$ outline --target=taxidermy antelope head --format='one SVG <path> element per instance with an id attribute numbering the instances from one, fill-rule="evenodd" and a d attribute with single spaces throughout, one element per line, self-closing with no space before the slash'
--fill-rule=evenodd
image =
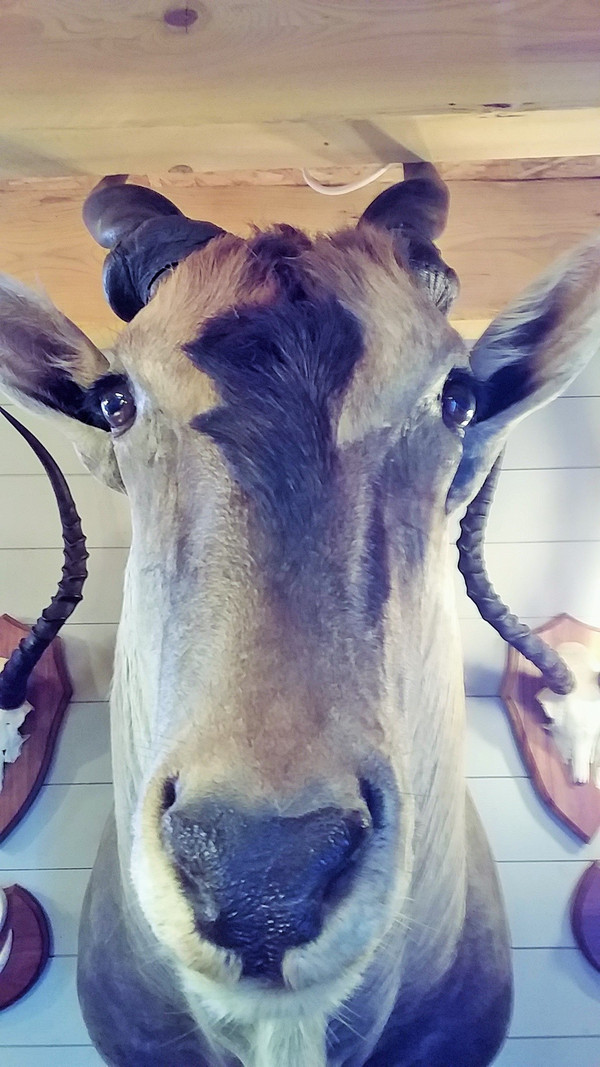
<path id="1" fill-rule="evenodd" d="M 355 228 L 315 239 L 284 225 L 241 239 L 211 223 L 190 221 L 158 193 L 128 185 L 103 185 L 91 194 L 83 213 L 90 232 L 108 251 L 103 280 L 110 306 L 127 323 L 112 352 L 105 356 L 46 300 L 7 279 L 0 284 L 0 381 L 20 403 L 49 413 L 73 439 L 89 469 L 130 499 L 133 528 L 111 698 L 115 801 L 88 894 L 80 939 L 80 998 L 93 1041 L 111 1065 L 250 1067 L 417 1067 L 480 1067 L 491 1062 L 505 1032 L 510 1005 L 508 940 L 491 857 L 465 790 L 463 771 L 464 696 L 449 539 L 449 519 L 466 506 L 460 560 L 471 593 L 494 623 L 545 668 L 553 688 L 569 689 L 570 673 L 497 605 L 484 573 L 480 542 L 497 461 L 511 426 L 562 390 L 600 345 L 600 245 L 591 241 L 552 271 L 491 325 L 470 353 L 445 318 L 458 284 L 433 243 L 444 227 L 448 193 L 430 166 L 377 197 Z"/>

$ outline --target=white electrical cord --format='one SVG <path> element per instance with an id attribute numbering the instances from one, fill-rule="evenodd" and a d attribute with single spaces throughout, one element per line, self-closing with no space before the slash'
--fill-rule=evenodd
<path id="1" fill-rule="evenodd" d="M 347 184 L 332 186 L 322 184 L 315 179 L 306 169 L 302 168 L 302 175 L 305 182 L 310 188 L 317 192 L 325 195 L 334 196 L 343 195 L 360 190 L 371 184 L 384 175 L 391 167 L 395 165 L 390 163 L 383 166 L 371 175 Z"/>

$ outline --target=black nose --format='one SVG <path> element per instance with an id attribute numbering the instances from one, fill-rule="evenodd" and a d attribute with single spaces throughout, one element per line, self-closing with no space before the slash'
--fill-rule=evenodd
<path id="1" fill-rule="evenodd" d="M 163 842 L 194 911 L 199 932 L 214 943 L 236 951 L 242 958 L 244 975 L 279 979 L 283 955 L 289 948 L 314 940 L 322 928 L 327 902 L 342 894 L 354 854 L 364 839 L 367 828 L 363 814 L 327 807 L 298 817 L 254 816 L 211 799 L 191 808 L 172 808 L 163 815 Z"/>

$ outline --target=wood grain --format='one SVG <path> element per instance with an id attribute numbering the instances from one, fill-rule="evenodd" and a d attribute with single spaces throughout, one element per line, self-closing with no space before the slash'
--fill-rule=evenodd
<path id="1" fill-rule="evenodd" d="M 11 951 L 6 965 L 0 974 L 0 1011 L 9 1007 L 22 997 L 39 979 L 49 958 L 50 950 L 50 930 L 47 917 L 35 897 L 19 885 L 13 885 L 5 889 L 8 904 L 6 920 L 6 929 L 11 930 L 13 934 Z"/>
<path id="2" fill-rule="evenodd" d="M 144 123 L 130 127 L 42 128 L 35 126 L 8 132 L 1 140 L 0 177 L 61 177 L 66 175 L 141 172 L 163 173 L 182 166 L 198 172 L 322 167 L 405 162 L 421 158 L 463 165 L 467 161 L 564 156 L 587 156 L 597 152 L 600 107 L 538 111 L 498 110 L 433 114 L 378 113 L 357 119 L 341 116 L 266 122 L 160 126 Z"/>
<path id="3" fill-rule="evenodd" d="M 25 721 L 25 731 L 29 735 L 16 762 L 5 766 L 3 787 L 0 796 L 0 842 L 4 840 L 28 811 L 43 784 L 61 723 L 72 693 L 60 639 L 56 638 L 44 653 L 29 679 L 27 698 L 33 707 Z M 28 628 L 5 614 L 0 617 L 0 656 L 7 659 L 22 638 L 30 632 Z"/>
<path id="4" fill-rule="evenodd" d="M 434 161 L 440 176 L 446 181 L 518 181 L 600 177 L 600 155 L 593 155 L 469 160 L 456 162 Z M 194 171 L 188 166 L 175 166 L 166 174 L 149 174 L 147 181 L 155 188 L 160 181 L 172 190 L 188 186 L 199 188 L 210 186 L 233 186 L 278 185 L 303 187 L 306 183 L 301 168 L 290 167 L 246 170 Z M 318 182 L 335 188 L 359 181 L 372 181 L 371 188 L 376 189 L 403 180 L 404 168 L 401 162 L 388 164 L 385 174 L 373 181 L 373 175 L 381 165 L 375 160 L 367 163 L 350 165 L 320 166 L 310 170 L 311 176 Z M 0 182 L 0 188 L 9 184 L 6 179 Z"/>
<path id="5" fill-rule="evenodd" d="M 590 841 L 600 827 L 600 790 L 592 782 L 574 785 L 571 780 L 568 767 L 564 763 L 546 726 L 546 718 L 535 697 L 545 685 L 538 670 L 513 648 L 509 648 L 506 671 L 502 682 L 501 695 L 507 709 L 515 737 L 531 776 L 532 783 L 541 799 L 570 830 L 585 842 Z M 579 642 L 600 655 L 600 630 L 583 624 L 563 613 L 535 631 L 548 644 L 554 648 L 567 641 Z"/>
<path id="6" fill-rule="evenodd" d="M 186 31 L 164 25 L 164 0 L 133 0 L 99 5 L 92 0 L 4 0 L 0 9 L 0 131 L 3 173 L 47 175 L 189 165 L 196 170 L 343 164 L 409 158 L 410 154 L 455 161 L 503 156 L 582 154 L 598 152 L 592 116 L 582 113 L 598 107 L 597 83 L 600 31 L 595 5 L 588 0 L 517 0 L 508 7 L 497 0 L 401 3 L 396 0 L 356 0 L 342 5 L 334 0 L 266 0 L 246 5 L 234 0 L 193 0 L 199 19 Z"/>
<path id="7" fill-rule="evenodd" d="M 574 936 L 581 950 L 588 961 L 596 970 L 600 971 L 600 863 L 596 862 L 591 864 L 581 877 L 574 894 L 571 907 L 571 919 Z"/>
<path id="8" fill-rule="evenodd" d="M 247 6 L 228 0 L 216 4 L 193 2 L 200 16 L 190 31 L 177 32 L 163 24 L 164 0 L 130 0 L 125 4 L 96 4 L 91 0 L 14 0 L 1 6 L 2 69 L 0 87 L 13 95 L 5 120 L 7 128 L 22 129 L 25 116 L 42 122 L 60 117 L 64 126 L 106 126 L 108 117 L 123 126 L 209 121 L 272 121 L 302 112 L 305 116 L 399 110 L 424 113 L 446 109 L 560 106 L 583 106 L 597 103 L 596 67 L 600 36 L 594 5 L 582 0 L 517 0 L 509 10 L 491 0 L 474 4 L 466 0 L 441 5 L 434 0 L 404 6 L 393 0 L 357 0 L 341 5 L 334 0 L 264 0 Z"/>

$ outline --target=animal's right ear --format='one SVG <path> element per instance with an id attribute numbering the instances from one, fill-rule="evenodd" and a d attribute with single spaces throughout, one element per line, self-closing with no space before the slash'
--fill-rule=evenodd
<path id="1" fill-rule="evenodd" d="M 600 237 L 596 236 L 562 259 L 494 320 L 471 351 L 471 369 L 480 389 L 476 418 L 466 429 L 463 442 L 463 455 L 448 496 L 446 508 L 450 511 L 473 499 L 479 491 L 503 448 L 509 432 L 522 418 L 560 394 L 582 369 L 600 350 Z"/>
<path id="2" fill-rule="evenodd" d="M 123 489 L 114 454 L 111 435 L 99 411 L 88 403 L 88 388 L 110 369 L 107 359 L 73 323 L 58 311 L 46 297 L 29 289 L 22 283 L 0 274 L 0 388 L 22 406 L 52 417 L 71 439 L 88 469 L 112 487 Z"/>

